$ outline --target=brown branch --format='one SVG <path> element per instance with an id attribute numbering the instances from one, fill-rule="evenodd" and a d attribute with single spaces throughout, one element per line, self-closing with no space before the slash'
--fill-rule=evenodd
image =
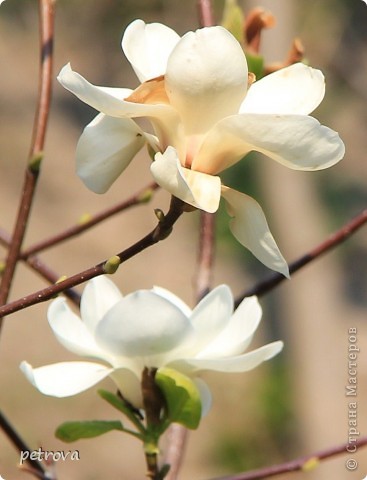
<path id="1" fill-rule="evenodd" d="M 113 273 L 109 268 L 109 259 L 95 266 L 74 275 L 58 283 L 33 293 L 10 303 L 4 306 L 0 307 L 0 316 L 8 315 L 35 304 L 43 302 L 62 292 L 97 276 L 107 273 Z M 158 224 L 150 233 L 134 244 L 110 259 L 117 260 L 115 271 L 118 265 L 125 262 L 142 251 L 164 239 L 171 233 L 174 224 L 182 214 L 184 210 L 184 205 L 182 201 L 172 196 L 170 208 L 167 214 L 160 219 Z"/>
<path id="2" fill-rule="evenodd" d="M 128 199 L 92 216 L 86 221 L 71 227 L 56 235 L 42 241 L 28 248 L 21 253 L 20 257 L 23 259 L 27 259 L 28 257 L 46 249 L 54 246 L 79 234 L 85 231 L 116 214 L 128 209 L 134 206 L 145 203 L 150 200 L 152 194 L 159 186 L 154 182 L 148 185 L 132 196 Z"/>
<path id="3" fill-rule="evenodd" d="M 19 453 L 23 452 L 27 452 L 31 453 L 30 449 L 11 425 L 0 410 L 0 427 L 4 432 Z M 34 472 L 34 473 L 38 478 L 45 479 L 50 478 L 47 474 L 46 470 L 40 462 L 36 460 L 31 459 L 30 454 L 26 460 L 25 460 L 31 468 L 30 472 Z"/>
<path id="4" fill-rule="evenodd" d="M 40 70 L 39 92 L 37 109 L 34 122 L 33 134 L 27 168 L 26 168 L 23 188 L 16 221 L 8 254 L 0 288 L 0 306 L 7 301 L 14 276 L 29 218 L 37 182 L 44 144 L 51 98 L 52 82 L 52 56 L 54 21 L 54 4 L 53 0 L 40 0 L 39 6 L 40 26 L 40 47 L 41 51 Z M 2 323 L 3 318 L 0 318 L 0 332 Z"/>
<path id="5" fill-rule="evenodd" d="M 196 284 L 195 288 L 196 292 L 196 299 L 198 303 L 209 291 L 210 289 L 215 250 L 215 214 L 211 214 L 206 212 L 202 212 L 200 219 L 199 255 L 198 253 Z"/>
<path id="6" fill-rule="evenodd" d="M 22 259 L 30 268 L 36 272 L 51 284 L 56 283 L 60 279 L 60 275 L 59 275 L 48 267 L 37 255 L 35 255 L 26 259 Z M 68 289 L 64 293 L 74 304 L 78 306 L 80 302 L 80 297 L 79 293 L 72 289 Z M 8 248 L 9 248 L 11 241 L 10 236 L 0 227 L 0 244 Z"/>
<path id="7" fill-rule="evenodd" d="M 289 270 L 291 274 L 296 272 L 315 259 L 335 248 L 345 241 L 365 224 L 367 223 L 367 209 L 365 209 L 357 216 L 343 226 L 322 243 L 318 245 L 289 265 Z M 244 298 L 254 295 L 261 296 L 273 289 L 286 279 L 284 276 L 276 272 L 272 272 L 269 276 L 251 288 L 243 292 L 236 300 L 235 305 L 238 306 Z"/>
<path id="8" fill-rule="evenodd" d="M 311 468 L 321 461 L 347 452 L 346 448 L 349 446 L 345 444 L 342 444 L 337 446 L 306 456 L 282 464 L 251 471 L 224 477 L 217 478 L 211 480 L 258 480 L 273 477 L 281 474 L 298 471 L 307 470 L 307 467 Z M 367 445 L 367 436 L 361 438 L 354 444 L 357 449 Z"/>
<path id="9" fill-rule="evenodd" d="M 211 0 L 198 0 L 197 4 L 198 10 L 199 22 L 201 27 L 206 27 L 213 26 L 215 23 L 213 11 L 212 2 Z"/>

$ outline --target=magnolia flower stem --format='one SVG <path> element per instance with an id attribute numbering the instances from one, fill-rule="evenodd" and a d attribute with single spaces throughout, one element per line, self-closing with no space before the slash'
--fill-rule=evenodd
<path id="1" fill-rule="evenodd" d="M 65 279 L 55 284 L 0 307 L 0 317 L 16 312 L 32 305 L 46 301 L 58 294 L 97 276 L 105 273 L 105 267 L 107 260 L 99 264 Z M 147 248 L 166 238 L 171 232 L 174 224 L 184 211 L 184 205 L 182 201 L 172 196 L 170 208 L 168 212 L 158 224 L 150 233 L 134 244 L 116 255 L 120 259 L 120 263 L 123 263 Z"/>
<path id="2" fill-rule="evenodd" d="M 147 431 L 152 433 L 147 436 L 144 447 L 148 471 L 147 476 L 153 480 L 159 480 L 160 474 L 158 463 L 158 452 L 159 454 L 158 441 L 161 433 L 160 426 L 162 421 L 161 418 L 161 413 L 164 406 L 164 398 L 155 381 L 155 371 L 147 368 L 144 368 L 142 376 L 142 388 L 144 408 L 146 415 Z"/>
<path id="3" fill-rule="evenodd" d="M 285 463 L 264 468 L 224 477 L 217 478 L 211 480 L 259 480 L 277 476 L 279 475 L 297 471 L 309 471 L 316 467 L 321 461 L 347 452 L 346 448 L 347 444 L 342 444 L 313 454 L 308 456 L 299 458 Z M 359 439 L 355 444 L 357 449 L 367 445 L 367 436 L 366 436 Z"/>
<path id="4" fill-rule="evenodd" d="M 54 246 L 79 234 L 85 231 L 107 219 L 132 207 L 146 203 L 150 200 L 154 191 L 160 187 L 154 182 L 146 186 L 128 199 L 113 206 L 92 216 L 86 220 L 74 225 L 62 232 L 38 243 L 28 248 L 21 253 L 20 257 L 27 260 L 30 256 Z"/>
<path id="5" fill-rule="evenodd" d="M 52 71 L 53 57 L 52 53 L 53 45 L 54 19 L 54 4 L 53 0 L 40 0 L 39 5 L 40 27 L 40 50 L 41 54 L 40 67 L 40 77 L 38 103 L 34 123 L 33 134 L 28 163 L 26 168 L 21 198 L 16 221 L 8 254 L 0 289 L 0 305 L 5 304 L 8 298 L 25 233 L 30 213 L 38 178 L 40 166 L 42 159 L 51 97 L 52 85 Z M 0 330 L 1 328 L 3 319 L 1 316 L 0 321 Z"/>
<path id="6" fill-rule="evenodd" d="M 293 262 L 289 266 L 290 273 L 294 273 L 299 270 L 312 261 L 333 249 L 345 241 L 367 223 L 367 208 L 358 215 L 344 225 L 327 239 Z M 235 305 L 238 306 L 244 298 L 254 295 L 259 296 L 263 295 L 274 288 L 279 284 L 285 280 L 285 277 L 278 273 L 274 272 L 266 278 L 251 288 L 243 292 L 240 296 L 236 298 Z"/>

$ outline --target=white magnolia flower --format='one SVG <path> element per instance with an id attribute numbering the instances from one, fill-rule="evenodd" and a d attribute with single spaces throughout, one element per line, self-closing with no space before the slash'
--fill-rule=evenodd
<path id="1" fill-rule="evenodd" d="M 249 86 L 246 58 L 237 40 L 224 28 L 217 26 L 189 32 L 181 38 L 167 26 L 156 23 L 147 25 L 141 20 L 136 20 L 127 27 L 122 40 L 122 48 L 142 84 L 135 90 L 94 86 L 67 65 L 61 70 L 58 79 L 63 86 L 89 105 L 101 112 L 84 130 L 77 147 L 77 172 L 89 189 L 103 194 L 116 179 L 146 142 L 157 152 L 151 170 L 157 183 L 182 200 L 207 212 L 216 212 L 222 195 L 226 202 L 229 214 L 233 217 L 231 229 L 236 238 L 267 266 L 288 276 L 288 268 L 270 232 L 260 205 L 252 198 L 222 185 L 218 174 L 238 161 L 249 152 L 255 150 L 292 169 L 305 170 L 324 169 L 338 162 L 344 156 L 344 145 L 336 132 L 322 125 L 309 115 L 322 101 L 325 90 L 324 75 L 319 71 L 299 63 L 278 71 Z M 152 124 L 155 136 L 144 132 L 132 119 L 146 116 Z"/>
<path id="2" fill-rule="evenodd" d="M 245 372 L 276 355 L 284 346 L 280 340 L 247 353 L 243 353 L 249 345 L 261 318 L 261 309 L 255 296 L 245 299 L 233 314 L 233 299 L 230 289 L 224 285 L 218 287 L 210 293 L 192 310 L 177 297 L 165 289 L 140 290 L 123 297 L 113 282 L 105 277 L 99 277 L 89 281 L 82 295 L 81 308 L 81 320 L 68 306 L 64 298 L 58 298 L 51 303 L 48 312 L 49 323 L 58 341 L 70 351 L 84 357 L 95 359 L 95 361 L 74 361 L 53 364 L 33 369 L 27 362 L 22 362 L 21 369 L 32 384 L 44 394 L 59 397 L 71 396 L 92 387 L 104 378 L 110 376 L 126 399 L 139 408 L 142 404 L 140 381 L 144 367 L 153 368 L 170 367 L 193 378 L 201 394 L 203 411 L 207 412 L 210 407 L 211 397 L 208 387 L 198 376 L 204 371 L 211 370 L 222 372 Z"/>

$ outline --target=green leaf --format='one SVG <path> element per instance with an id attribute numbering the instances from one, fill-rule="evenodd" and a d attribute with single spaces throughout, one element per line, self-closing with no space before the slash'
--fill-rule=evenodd
<path id="1" fill-rule="evenodd" d="M 239 42 L 242 45 L 244 45 L 244 15 L 242 9 L 238 5 L 236 0 L 226 0 L 225 3 L 223 17 L 222 22 L 222 26 L 228 30 Z"/>
<path id="2" fill-rule="evenodd" d="M 118 410 L 125 414 L 128 409 L 129 411 L 129 407 L 123 399 L 111 392 L 101 389 L 99 391 L 98 389 L 98 394 L 105 400 Z"/>
<path id="3" fill-rule="evenodd" d="M 168 407 L 168 417 L 170 421 L 181 424 L 190 429 L 196 429 L 200 423 L 201 415 L 201 400 L 199 392 L 193 381 L 185 375 L 173 369 L 167 368 L 160 368 L 155 375 L 155 381 L 163 393 Z"/>
<path id="4" fill-rule="evenodd" d="M 65 442 L 72 442 L 84 438 L 92 438 L 101 435 L 110 431 L 115 430 L 123 431 L 123 424 L 119 421 L 99 421 L 84 421 L 66 422 L 59 426 L 56 431 L 55 434 L 56 437 Z"/>
<path id="5" fill-rule="evenodd" d="M 264 60 L 263 56 L 259 55 L 252 54 L 247 52 L 245 52 L 248 65 L 248 69 L 250 73 L 251 72 L 255 74 L 256 78 L 256 80 L 258 80 L 264 76 Z"/>
<path id="6" fill-rule="evenodd" d="M 142 423 L 139 419 L 136 414 L 137 410 L 136 411 L 120 397 L 106 390 L 101 389 L 98 390 L 98 394 L 111 405 L 118 410 L 126 415 L 130 420 L 137 428 L 141 433 L 145 433 L 145 429 Z"/>

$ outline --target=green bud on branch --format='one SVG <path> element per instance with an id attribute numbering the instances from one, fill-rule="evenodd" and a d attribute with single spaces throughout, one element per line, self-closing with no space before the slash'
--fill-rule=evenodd
<path id="1" fill-rule="evenodd" d="M 29 162 L 29 168 L 32 173 L 36 174 L 39 172 L 41 163 L 43 159 L 44 155 L 44 153 L 43 152 L 39 152 L 32 156 Z"/>
<path id="2" fill-rule="evenodd" d="M 121 259 L 116 255 L 114 255 L 107 260 L 103 266 L 103 269 L 104 273 L 109 274 L 114 274 L 117 270 L 121 263 Z"/>

